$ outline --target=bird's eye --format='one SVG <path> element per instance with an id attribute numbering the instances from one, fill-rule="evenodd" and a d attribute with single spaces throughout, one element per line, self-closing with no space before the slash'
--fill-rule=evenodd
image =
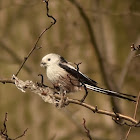
<path id="1" fill-rule="evenodd" d="M 49 61 L 52 59 L 48 58 L 48 62 Z"/>

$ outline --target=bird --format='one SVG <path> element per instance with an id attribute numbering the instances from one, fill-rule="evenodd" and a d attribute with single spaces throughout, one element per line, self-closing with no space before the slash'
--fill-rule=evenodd
<path id="1" fill-rule="evenodd" d="M 107 95 L 124 99 L 131 101 L 136 102 L 135 99 L 131 99 L 134 98 L 136 98 L 136 96 L 123 93 L 121 93 L 114 91 L 98 87 L 97 85 L 98 83 L 79 71 L 79 67 L 75 68 L 76 67 L 72 66 L 72 63 L 64 59 L 65 58 L 55 53 L 51 53 L 46 55 L 42 58 L 40 66 L 46 69 L 46 74 L 49 81 L 53 84 L 54 88 L 58 90 L 58 91 L 62 90 L 63 91 L 67 94 L 68 93 L 80 91 L 80 90 L 85 89 L 86 93 L 82 100 L 81 99 L 82 103 L 85 99 L 88 93 L 87 89 L 100 93 Z"/>

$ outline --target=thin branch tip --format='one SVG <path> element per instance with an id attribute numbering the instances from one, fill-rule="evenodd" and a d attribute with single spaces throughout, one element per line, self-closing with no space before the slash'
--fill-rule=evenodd
<path id="1" fill-rule="evenodd" d="M 34 51 L 37 49 L 37 45 L 44 33 L 52 27 L 56 22 L 56 20 L 53 16 L 49 15 L 49 6 L 48 8 L 49 4 L 49 2 L 48 4 L 49 0 L 45 1 L 47 0 L 42 1 L 46 3 L 47 17 L 48 17 L 54 20 L 52 21 L 54 22 L 50 22 L 52 23 L 48 26 L 50 27 L 48 27 L 42 31 L 40 35 L 38 37 L 33 47 L 30 51 L 26 57 L 24 57 L 24 59 L 18 70 L 15 75 L 16 76 L 18 76 L 19 73 L 25 64 L 26 62 Z"/>

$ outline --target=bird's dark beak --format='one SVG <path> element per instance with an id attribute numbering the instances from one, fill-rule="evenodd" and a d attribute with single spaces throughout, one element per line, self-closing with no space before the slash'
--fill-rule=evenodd
<path id="1" fill-rule="evenodd" d="M 41 62 L 40 66 L 42 67 L 46 67 L 46 63 L 45 62 Z"/>

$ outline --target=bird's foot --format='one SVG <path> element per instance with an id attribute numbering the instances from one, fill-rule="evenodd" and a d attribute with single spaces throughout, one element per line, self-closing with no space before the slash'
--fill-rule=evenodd
<path id="1" fill-rule="evenodd" d="M 37 85 L 40 87 L 48 87 L 48 86 L 44 84 L 44 79 L 42 74 L 38 74 L 38 76 L 41 76 L 41 82 L 37 82 Z"/>

